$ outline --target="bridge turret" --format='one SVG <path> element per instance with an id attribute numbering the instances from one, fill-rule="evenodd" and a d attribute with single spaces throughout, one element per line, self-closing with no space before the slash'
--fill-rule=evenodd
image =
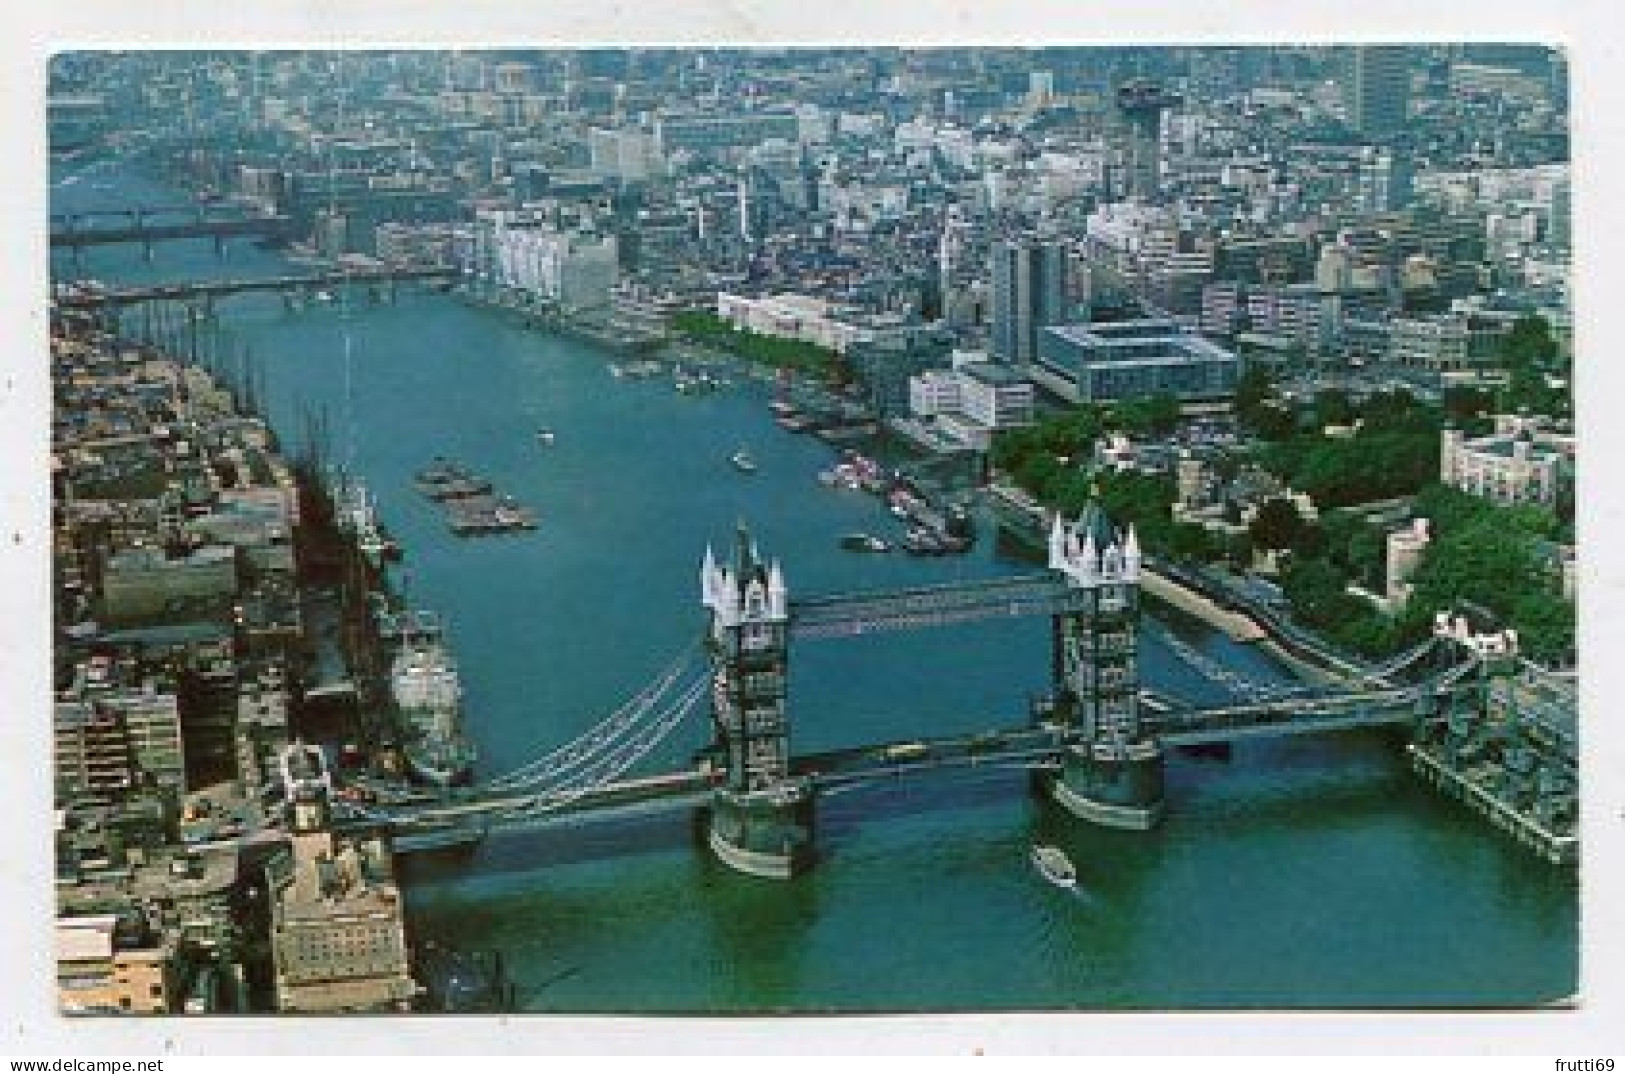
<path id="1" fill-rule="evenodd" d="M 332 783 L 325 756 L 318 747 L 296 741 L 283 749 L 279 757 L 280 776 L 293 832 L 323 831 L 329 824 Z"/>
<path id="2" fill-rule="evenodd" d="M 733 868 L 763 876 L 788 878 L 812 860 L 812 797 L 809 782 L 790 775 L 787 697 L 790 602 L 782 565 L 765 560 L 748 532 L 741 526 L 732 565 L 719 564 L 709 547 L 701 566 L 701 602 L 711 613 L 707 642 L 713 670 L 713 756 L 724 774 L 711 808 L 709 842 L 718 857 Z"/>
<path id="3" fill-rule="evenodd" d="M 1054 519 L 1049 544 L 1049 567 L 1062 573 L 1075 587 L 1090 588 L 1103 585 L 1137 584 L 1142 557 L 1136 533 L 1132 525 L 1125 531 L 1117 531 L 1098 504 L 1092 502 L 1074 523 L 1068 524 L 1058 513 Z"/>
<path id="4" fill-rule="evenodd" d="M 1060 772 L 1045 779 L 1051 796 L 1075 815 L 1114 827 L 1149 828 L 1160 815 L 1162 800 L 1162 752 L 1140 722 L 1137 653 L 1141 551 L 1133 526 L 1121 531 L 1094 499 L 1073 522 L 1055 518 L 1049 541 L 1049 565 L 1087 598 L 1053 619 L 1054 706 L 1052 718 L 1069 740 Z"/>

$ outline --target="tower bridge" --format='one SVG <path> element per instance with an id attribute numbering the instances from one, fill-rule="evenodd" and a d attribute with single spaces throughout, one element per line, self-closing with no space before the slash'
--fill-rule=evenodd
<path id="1" fill-rule="evenodd" d="M 412 837 L 548 828 L 663 811 L 697 811 L 711 852 L 730 867 L 754 875 L 788 879 L 809 867 L 817 858 L 817 801 L 885 780 L 992 767 L 1028 770 L 1037 792 L 1081 821 L 1125 829 L 1147 830 L 1163 815 L 1165 750 L 1170 747 L 1384 726 L 1407 732 L 1407 755 L 1419 773 L 1555 863 L 1574 862 L 1577 782 L 1571 696 L 1518 661 L 1512 633 L 1478 633 L 1463 619 L 1442 615 L 1431 636 L 1403 654 L 1332 686 L 1258 683 L 1225 669 L 1168 633 L 1169 650 L 1232 697 L 1200 706 L 1141 685 L 1139 677 L 1141 555 L 1133 528 L 1119 529 L 1093 504 L 1076 521 L 1052 521 L 1045 571 L 888 591 L 791 598 L 783 565 L 765 558 L 744 530 L 726 563 L 707 549 L 700 570 L 700 598 L 708 614 L 704 637 L 625 703 L 572 741 L 485 783 L 434 802 L 367 808 L 358 819 Z M 1018 616 L 1050 619 L 1050 690 L 1023 723 L 932 738 L 888 740 L 810 754 L 791 751 L 790 643 Z M 703 705 L 710 710 L 710 741 L 686 768 L 636 778 L 630 773 Z"/>

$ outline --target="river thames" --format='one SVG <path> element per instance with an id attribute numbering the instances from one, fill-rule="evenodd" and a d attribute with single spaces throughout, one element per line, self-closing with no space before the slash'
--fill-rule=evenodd
<path id="1" fill-rule="evenodd" d="M 1412 777 L 1394 741 L 1374 732 L 1238 744 L 1229 759 L 1171 756 L 1166 821 L 1149 834 L 1095 830 L 1032 798 L 1021 772 L 935 777 L 842 796 L 820 806 L 821 863 L 791 884 L 741 877 L 710 859 L 683 820 L 492 838 L 467 856 L 408 863 L 404 876 L 413 937 L 503 953 L 525 1011 L 724 1012 L 1517 1005 L 1560 1000 L 1576 990 L 1577 885 Z M 444 614 L 465 681 L 467 721 L 486 775 L 502 772 L 572 737 L 639 688 L 702 629 L 697 568 L 707 543 L 725 547 L 743 519 L 767 555 L 782 559 L 791 594 L 901 585 L 1030 569 L 999 556 L 986 538 L 968 556 L 930 560 L 842 552 L 841 534 L 891 527 L 875 498 L 822 488 L 814 479 L 833 449 L 774 426 L 762 386 L 737 384 L 709 396 L 678 395 L 668 379 L 615 380 L 603 353 L 447 296 L 404 291 L 396 303 L 287 309 L 273 296 L 241 297 L 220 304 L 223 332 L 252 351 L 267 380 L 269 416 L 289 447 L 298 442 L 303 409 L 320 406 L 329 417 L 332 453 L 368 482 L 385 523 L 407 549 L 401 577 L 413 603 Z M 1025 621 L 799 645 L 792 655 L 792 747 L 804 751 L 1017 724 L 1049 675 L 1047 626 Z M 472 541 L 452 537 L 410 477 L 439 454 L 467 463 L 540 512 L 536 532 Z M 138 247 L 91 250 L 79 272 L 108 282 L 255 275 L 287 270 L 279 256 L 236 242 L 222 261 L 207 242 L 165 244 L 149 263 Z M 177 192 L 111 168 L 68 166 L 53 174 L 52 211 L 175 202 Z M 1209 654 L 1259 679 L 1286 675 L 1266 657 L 1160 608 L 1152 615 Z M 1200 681 L 1148 630 L 1141 672 L 1148 683 L 1201 697 Z M 1046 884 L 1027 861 L 1033 842 L 1056 843 L 1078 864 L 1080 885 L 1072 892 Z M 648 765 L 679 763 L 705 740 L 698 715 Z M 727 460 L 747 445 L 760 472 L 741 474 Z M 538 427 L 555 430 L 554 447 L 537 444 Z"/>

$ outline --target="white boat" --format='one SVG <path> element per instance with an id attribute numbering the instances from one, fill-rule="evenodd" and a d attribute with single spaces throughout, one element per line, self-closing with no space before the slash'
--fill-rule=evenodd
<path id="1" fill-rule="evenodd" d="M 750 473 L 756 472 L 759 466 L 746 449 L 742 447 L 729 458 L 735 468 L 743 472 Z"/>
<path id="2" fill-rule="evenodd" d="M 845 535 L 840 541 L 841 547 L 849 551 L 877 553 L 891 552 L 892 545 L 883 539 L 873 535 L 860 533 Z"/>
<path id="3" fill-rule="evenodd" d="M 1076 868 L 1066 854 L 1057 847 L 1046 845 L 1034 845 L 1032 852 L 1032 861 L 1046 880 L 1059 887 L 1071 888 L 1076 886 L 1077 880 Z"/>
<path id="4" fill-rule="evenodd" d="M 554 444 L 555 440 L 555 432 L 550 429 L 544 428 L 537 431 L 536 436 L 539 443 L 546 446 L 550 446 Z"/>
<path id="5" fill-rule="evenodd" d="M 384 531 L 376 515 L 376 502 L 360 479 L 351 477 L 342 469 L 336 472 L 334 480 L 334 495 L 339 529 L 355 539 L 357 547 L 376 568 L 386 559 L 398 558 L 401 549 Z"/>

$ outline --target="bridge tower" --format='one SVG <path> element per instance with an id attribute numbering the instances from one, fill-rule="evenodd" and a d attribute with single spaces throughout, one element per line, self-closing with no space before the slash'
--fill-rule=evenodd
<path id="1" fill-rule="evenodd" d="M 780 564 L 764 562 L 748 533 L 741 526 L 733 564 L 719 565 L 708 547 L 701 571 L 701 600 L 711 613 L 706 643 L 712 666 L 713 754 L 722 767 L 725 780 L 715 789 L 708 822 L 708 843 L 719 859 L 735 870 L 782 880 L 803 871 L 812 862 L 814 804 L 810 782 L 789 772 L 789 727 L 786 709 L 789 624 L 789 599 Z"/>
<path id="2" fill-rule="evenodd" d="M 1121 532 L 1093 500 L 1071 525 L 1056 517 L 1049 540 L 1048 565 L 1086 596 L 1079 609 L 1058 614 L 1052 621 L 1055 701 L 1054 718 L 1073 738 L 1063 752 L 1060 771 L 1043 778 L 1051 797 L 1075 816 L 1107 826 L 1143 831 L 1159 821 L 1163 803 L 1163 755 L 1159 743 L 1141 725 L 1138 700 L 1137 640 L 1141 554 L 1133 527 Z"/>

